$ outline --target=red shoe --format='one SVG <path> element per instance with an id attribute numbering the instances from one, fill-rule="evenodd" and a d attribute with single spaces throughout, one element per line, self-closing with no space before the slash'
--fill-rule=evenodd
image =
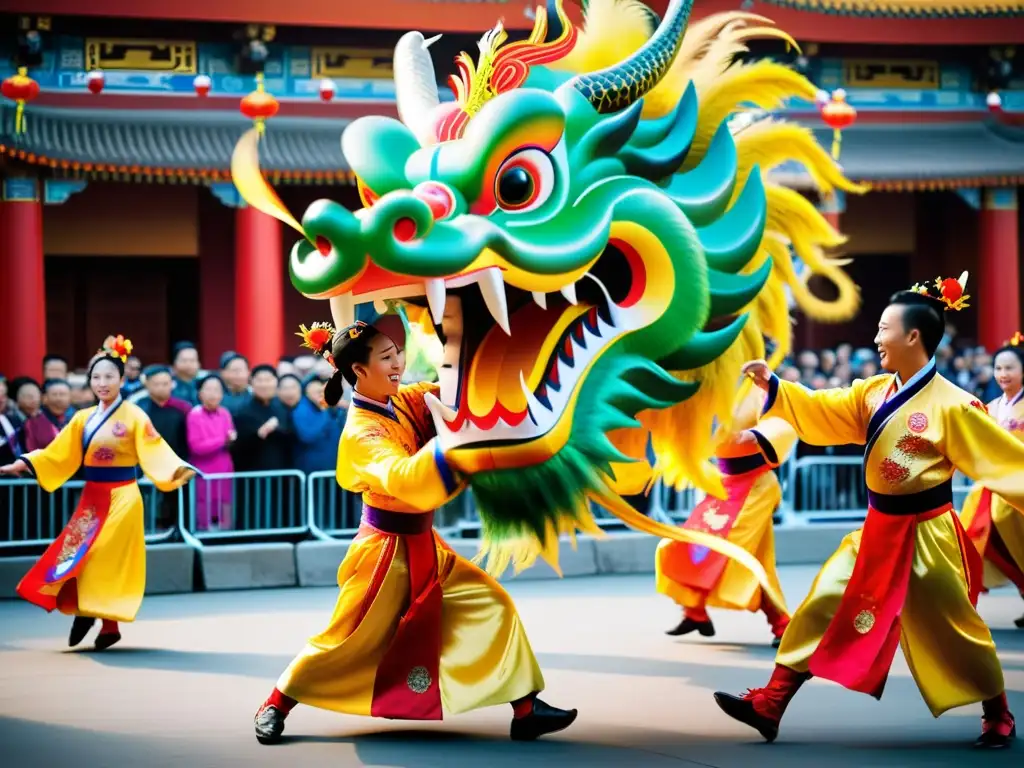
<path id="1" fill-rule="evenodd" d="M 1008 704 L 1005 692 L 999 696 L 983 702 L 982 733 L 973 745 L 977 748 L 996 749 L 1008 747 L 1016 736 L 1015 720 L 1008 708 Z"/>

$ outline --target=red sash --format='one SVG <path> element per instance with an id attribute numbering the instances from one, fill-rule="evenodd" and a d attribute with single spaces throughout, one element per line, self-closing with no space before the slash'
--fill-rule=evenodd
<path id="1" fill-rule="evenodd" d="M 86 482 L 76 510 L 66 526 L 17 586 L 17 593 L 24 599 L 50 612 L 56 609 L 59 589 L 54 589 L 54 585 L 61 585 L 77 577 L 87 560 L 88 554 L 97 539 L 108 517 L 113 489 L 136 481 L 130 480 L 121 482 Z"/>
<path id="2" fill-rule="evenodd" d="M 363 526 L 391 536 L 400 536 L 406 547 L 410 585 L 409 603 L 377 669 L 370 714 L 375 717 L 408 720 L 442 720 L 442 711 L 439 678 L 441 641 L 442 592 L 438 569 L 436 548 L 432 525 L 432 513 L 419 514 L 397 513 L 364 506 Z M 379 582 L 370 587 L 374 593 L 379 589 Z M 366 605 L 373 599 L 368 595 Z"/>
<path id="3" fill-rule="evenodd" d="M 724 501 L 708 495 L 698 504 L 682 527 L 686 529 L 704 532 L 724 539 L 728 537 L 755 483 L 760 476 L 771 470 L 766 464 L 756 469 L 736 475 L 723 475 L 723 484 L 728 496 Z M 716 586 L 729 562 L 729 557 L 698 545 L 678 543 L 674 547 L 673 556 L 665 559 L 662 572 L 672 581 L 692 589 L 710 592 Z"/>
<path id="4" fill-rule="evenodd" d="M 983 488 L 978 501 L 976 512 L 967 531 L 968 536 L 980 552 L 985 551 L 991 530 L 991 511 L 992 495 L 989 489 Z"/>
<path id="5" fill-rule="evenodd" d="M 916 496 L 937 495 L 926 492 L 915 496 L 882 497 L 872 493 L 854 569 L 837 610 L 810 661 L 809 668 L 812 675 L 837 682 L 847 688 L 880 698 L 900 639 L 900 614 L 905 603 L 914 555 L 917 524 L 950 513 L 956 528 L 972 604 L 976 604 L 982 581 L 982 565 L 980 557 L 969 541 L 950 502 L 916 514 L 912 511 Z M 892 508 L 883 513 L 876 505 L 883 498 L 890 501 L 903 499 L 909 512 L 898 514 Z"/>

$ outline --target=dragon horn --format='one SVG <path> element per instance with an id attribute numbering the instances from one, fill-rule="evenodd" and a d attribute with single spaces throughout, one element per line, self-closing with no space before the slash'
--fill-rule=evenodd
<path id="1" fill-rule="evenodd" d="M 626 60 L 600 71 L 579 75 L 571 79 L 567 84 L 585 96 L 599 113 L 606 114 L 620 111 L 642 98 L 659 83 L 671 66 L 681 46 L 693 5 L 693 0 L 671 0 L 663 21 L 646 43 Z"/>
<path id="2" fill-rule="evenodd" d="M 402 36 L 396 45 L 393 57 L 393 67 L 397 106 L 400 118 L 423 145 L 431 143 L 432 131 L 430 120 L 432 112 L 440 103 L 434 68 L 429 48 L 440 36 L 424 39 L 422 33 L 413 31 Z"/>

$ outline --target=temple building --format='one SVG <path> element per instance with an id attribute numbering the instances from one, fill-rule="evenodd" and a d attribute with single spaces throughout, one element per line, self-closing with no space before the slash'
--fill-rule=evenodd
<path id="1" fill-rule="evenodd" d="M 501 16 L 513 35 L 530 30 L 535 0 L 460 2 L 401 0 L 328 4 L 306 0 L 260 5 L 260 19 L 246 0 L 187 0 L 157 5 L 126 0 L 9 0 L 0 16 L 0 81 L 26 71 L 23 109 L 10 98 L 0 99 L 0 325 L 8 330 L 0 350 L 0 373 L 37 375 L 44 352 L 58 353 L 82 365 L 109 331 L 130 334 L 144 362 L 166 361 L 173 340 L 193 339 L 210 366 L 225 349 L 237 349 L 257 364 L 296 352 L 290 329 L 323 316 L 323 307 L 300 296 L 288 283 L 286 255 L 294 234 L 240 202 L 229 176 L 231 149 L 259 111 L 246 95 L 264 89 L 280 106 L 266 121 L 261 156 L 268 177 L 296 216 L 316 198 L 329 197 L 354 208 L 361 205 L 338 141 L 348 121 L 367 114 L 396 115 L 390 58 L 395 42 L 408 28 L 445 36 L 431 49 L 442 82 L 457 51 L 475 51 L 475 39 Z M 918 280 L 970 270 L 973 311 L 965 314 L 960 333 L 992 347 L 1021 327 L 1020 187 L 1024 180 L 1024 63 L 1012 44 L 1024 40 L 1024 11 L 1015 0 L 826 0 L 696 0 L 695 17 L 742 8 L 771 18 L 801 44 L 801 52 L 754 46 L 751 53 L 790 60 L 824 90 L 845 89 L 858 120 L 843 132 L 840 161 L 849 177 L 872 185 L 868 195 L 822 201 L 829 215 L 849 237 L 850 272 L 863 287 L 864 310 L 855 322 L 837 327 L 801 322 L 798 341 L 810 347 L 871 338 L 879 308 L 889 294 Z M 813 103 L 789 104 L 785 115 L 814 127 L 826 148 L 834 138 Z M 803 167 L 793 164 L 773 172 L 785 183 L 814 195 Z M 648 1 L 654 12 L 664 13 L 667 0 Z"/>

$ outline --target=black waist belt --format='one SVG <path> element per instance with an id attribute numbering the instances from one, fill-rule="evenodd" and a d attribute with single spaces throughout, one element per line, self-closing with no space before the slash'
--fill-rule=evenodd
<path id="1" fill-rule="evenodd" d="M 879 493 L 869 490 L 868 495 L 869 506 L 884 514 L 897 515 L 916 515 L 931 511 L 952 503 L 952 480 L 948 479 L 938 485 L 924 491 L 902 495 L 892 495 Z"/>
<path id="2" fill-rule="evenodd" d="M 740 475 L 754 470 L 766 465 L 766 460 L 760 453 L 756 453 L 748 456 L 729 458 L 717 458 L 716 463 L 721 472 L 726 475 Z"/>
<path id="3" fill-rule="evenodd" d="M 424 533 L 432 529 L 434 512 L 415 513 L 395 512 L 374 507 L 364 504 L 362 510 L 362 522 L 384 533 L 394 535 L 412 535 Z"/>

